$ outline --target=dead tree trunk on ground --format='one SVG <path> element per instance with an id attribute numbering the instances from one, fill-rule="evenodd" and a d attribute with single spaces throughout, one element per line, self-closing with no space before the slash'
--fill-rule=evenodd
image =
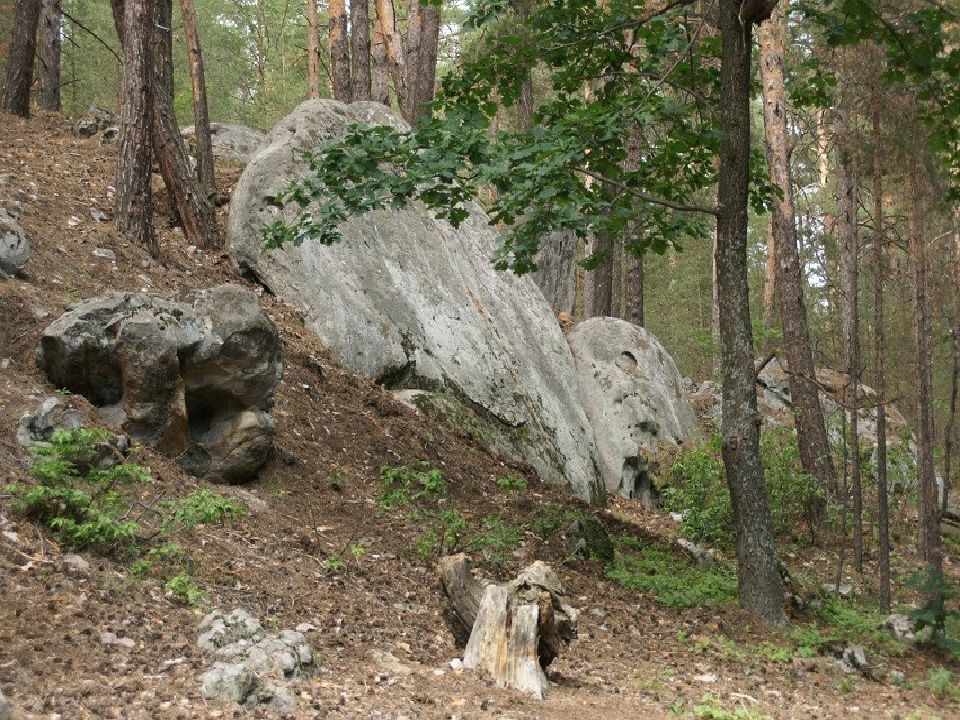
<path id="1" fill-rule="evenodd" d="M 441 559 L 441 581 L 461 624 L 472 629 L 465 648 L 463 662 L 465 667 L 481 670 L 492 676 L 499 687 L 508 687 L 528 693 L 539 699 L 545 697 L 549 689 L 549 683 L 543 671 L 576 635 L 578 611 L 564 602 L 562 586 L 550 567 L 538 561 L 524 569 L 515 580 L 505 584 L 489 584 L 485 588 L 473 577 L 464 554 Z"/>

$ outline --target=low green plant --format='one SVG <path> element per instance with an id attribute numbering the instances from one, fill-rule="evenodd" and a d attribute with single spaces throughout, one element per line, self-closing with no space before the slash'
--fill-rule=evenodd
<path id="1" fill-rule="evenodd" d="M 143 577 L 149 574 L 152 569 L 152 563 L 147 560 L 142 558 L 138 558 L 129 565 L 128 569 L 131 574 L 136 577 Z"/>
<path id="2" fill-rule="evenodd" d="M 359 561 L 366 555 L 368 546 L 366 542 L 362 541 L 351 543 L 349 550 L 355 561 Z"/>
<path id="3" fill-rule="evenodd" d="M 148 556 L 153 559 L 165 562 L 178 561 L 184 557 L 185 552 L 181 545 L 175 542 L 168 541 L 156 547 L 152 548 L 148 551 Z"/>
<path id="4" fill-rule="evenodd" d="M 767 716 L 754 709 L 743 707 L 731 709 L 726 708 L 719 699 L 711 695 L 706 695 L 701 699 L 700 703 L 693 708 L 694 717 L 706 720 L 766 720 Z"/>
<path id="5" fill-rule="evenodd" d="M 330 486 L 332 490 L 339 492 L 343 489 L 343 482 L 340 473 L 334 472 L 331 476 L 330 482 Z"/>
<path id="6" fill-rule="evenodd" d="M 163 526 L 164 532 L 168 533 L 179 527 L 188 531 L 195 529 L 199 525 L 222 523 L 228 519 L 239 519 L 245 515 L 245 507 L 241 504 L 211 491 L 205 487 L 194 491 L 174 503 L 169 509 L 169 515 L 165 520 Z"/>
<path id="7" fill-rule="evenodd" d="M 445 485 L 441 471 L 437 469 L 430 469 L 428 464 L 422 462 L 416 467 L 407 466 L 381 467 L 380 474 L 381 495 L 378 504 L 381 509 L 386 510 L 406 505 L 425 496 L 441 496 L 445 490 Z"/>
<path id="8" fill-rule="evenodd" d="M 345 565 L 344 561 L 341 555 L 335 553 L 331 555 L 320 564 L 327 570 L 338 571 L 343 569 Z"/>
<path id="9" fill-rule="evenodd" d="M 142 466 L 124 462 L 105 469 L 97 468 L 95 463 L 103 445 L 112 435 L 106 429 L 56 429 L 49 441 L 35 444 L 29 449 L 34 458 L 29 473 L 37 480 L 36 484 L 12 484 L 4 488 L 14 497 L 13 507 L 24 516 L 48 525 L 55 533 L 59 541 L 75 549 L 90 548 L 116 553 L 132 551 L 136 543 L 140 524 L 127 518 L 131 506 L 123 490 L 125 486 L 149 481 L 149 473 Z"/>
<path id="10" fill-rule="evenodd" d="M 428 509 L 420 511 L 417 515 L 418 521 L 430 523 L 427 529 L 417 537 L 414 547 L 414 551 L 418 558 L 425 562 L 435 555 L 441 552 L 456 552 L 459 548 L 463 538 L 469 532 L 469 527 L 463 515 L 458 510 L 446 508 L 438 511 Z"/>
<path id="11" fill-rule="evenodd" d="M 204 603 L 208 598 L 208 593 L 196 584 L 191 574 L 188 571 L 184 570 L 168 580 L 166 587 L 171 596 L 184 602 L 189 605 L 194 606 Z"/>
<path id="12" fill-rule="evenodd" d="M 511 475 L 508 474 L 497 478 L 497 485 L 502 489 L 509 491 L 513 491 L 520 492 L 526 490 L 527 486 L 527 480 L 521 476 Z"/>
<path id="13" fill-rule="evenodd" d="M 695 565 L 666 548 L 648 545 L 637 551 L 625 551 L 619 546 L 614 563 L 607 570 L 608 577 L 626 587 L 649 593 L 665 605 L 679 607 L 695 607 L 703 605 L 725 605 L 736 601 L 737 584 L 734 573 L 725 567 L 703 568 Z"/>
<path id="14" fill-rule="evenodd" d="M 520 545 L 523 538 L 521 528 L 512 525 L 499 516 L 493 515 L 484 517 L 482 521 L 482 530 L 475 535 L 467 545 L 470 549 L 481 552 L 492 562 L 499 565 L 506 564 L 506 553 L 514 549 Z"/>
<path id="15" fill-rule="evenodd" d="M 765 643 L 757 647 L 756 651 L 758 656 L 771 662 L 780 663 L 789 663 L 794 655 L 790 649 L 769 643 Z"/>
<path id="16" fill-rule="evenodd" d="M 526 524 L 527 528 L 542 538 L 546 538 L 582 518 L 584 514 L 580 511 L 555 502 L 545 502 L 534 510 Z"/>
<path id="17" fill-rule="evenodd" d="M 933 695 L 939 699 L 949 699 L 960 700 L 960 687 L 954 684 L 952 672 L 941 666 L 929 670 L 928 680 L 928 688 Z"/>
<path id="18" fill-rule="evenodd" d="M 954 602 L 959 594 L 956 583 L 941 571 L 926 569 L 911 576 L 907 584 L 917 590 L 924 598 L 924 602 L 917 608 L 911 612 L 909 616 L 917 630 L 930 629 L 932 633 L 930 641 L 955 656 L 960 656 L 960 642 L 948 632 L 953 630 L 960 619 L 960 611 Z"/>

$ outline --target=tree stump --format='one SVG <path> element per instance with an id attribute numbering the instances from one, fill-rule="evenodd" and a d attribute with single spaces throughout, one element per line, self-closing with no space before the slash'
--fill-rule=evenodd
<path id="1" fill-rule="evenodd" d="M 565 603 L 561 584 L 551 568 L 538 561 L 524 569 L 515 580 L 505 584 L 489 584 L 485 588 L 474 578 L 464 554 L 442 558 L 440 565 L 441 581 L 461 624 L 472 628 L 465 648 L 463 662 L 465 667 L 479 669 L 491 675 L 498 686 L 513 688 L 542 699 L 548 693 L 549 683 L 543 670 L 557 657 L 562 649 L 576 636 L 577 610 Z"/>

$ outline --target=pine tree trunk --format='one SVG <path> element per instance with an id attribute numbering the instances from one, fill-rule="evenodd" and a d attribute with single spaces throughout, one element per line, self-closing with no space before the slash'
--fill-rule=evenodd
<path id="1" fill-rule="evenodd" d="M 780 9 L 775 9 L 771 18 L 760 26 L 759 31 L 766 157 L 771 182 L 782 190 L 783 197 L 775 203 L 772 220 L 773 256 L 785 356 L 790 373 L 789 380 L 795 415 L 801 463 L 806 473 L 817 479 L 829 493 L 836 493 L 836 478 L 817 385 L 802 280 L 802 271 L 797 244 L 784 89 L 783 59 L 785 43 L 785 20 Z M 822 517 L 825 507 L 824 501 L 815 500 L 809 509 L 812 521 Z"/>
<path id="2" fill-rule="evenodd" d="M 371 100 L 389 106 L 388 74 L 386 43 L 381 27 L 379 15 L 375 14 L 373 43 L 371 47 L 372 69 L 372 79 Z"/>
<path id="3" fill-rule="evenodd" d="M 430 115 L 429 104 L 434 100 L 435 91 L 440 23 L 441 19 L 441 6 L 434 4 L 422 4 L 420 14 L 421 23 L 416 78 L 410 81 L 411 87 L 416 86 L 416 102 L 414 108 L 414 120 Z"/>
<path id="4" fill-rule="evenodd" d="M 738 567 L 738 591 L 741 607 L 766 621 L 776 624 L 784 624 L 782 581 L 778 571 L 774 536 L 759 448 L 759 418 L 756 398 L 754 361 L 747 275 L 747 209 L 750 143 L 750 82 L 752 25 L 763 19 L 761 14 L 741 18 L 741 0 L 720 0 L 718 9 L 721 38 L 721 103 L 720 118 L 723 135 L 720 151 L 716 259 L 717 287 L 722 310 L 718 319 L 722 351 L 722 454 L 733 507 Z"/>
<path id="5" fill-rule="evenodd" d="M 874 316 L 875 336 L 874 359 L 875 389 L 877 397 L 876 414 L 876 472 L 878 515 L 878 531 L 880 590 L 880 604 L 882 612 L 889 612 L 891 604 L 889 516 L 886 438 L 884 338 L 884 286 L 886 271 L 883 245 L 884 237 L 882 166 L 882 146 L 879 141 L 880 133 L 879 117 L 875 114 L 873 120 L 874 137 L 876 144 L 874 155 L 874 216 L 875 228 L 873 242 L 875 286 L 874 293 Z"/>
<path id="6" fill-rule="evenodd" d="M 615 240 L 612 242 L 610 264 L 611 300 L 610 317 L 623 318 L 623 256 L 624 254 L 622 242 Z"/>
<path id="7" fill-rule="evenodd" d="M 776 252 L 774 222 L 772 218 L 767 233 L 763 296 L 763 316 L 762 320 L 765 333 L 764 351 L 770 353 L 776 351 L 777 343 L 774 334 L 777 324 L 776 317 L 777 313 Z M 765 25 L 760 28 L 761 67 L 764 67 L 764 61 L 766 57 L 764 50 L 763 37 Z M 768 169 L 771 164 L 768 158 Z"/>
<path id="8" fill-rule="evenodd" d="M 613 243 L 609 235 L 603 232 L 594 237 L 589 250 L 593 254 L 603 256 L 600 264 L 595 268 L 587 272 L 587 282 L 590 287 L 587 294 L 587 317 L 611 317 L 613 304 L 612 257 Z"/>
<path id="9" fill-rule="evenodd" d="M 123 17 L 125 42 L 124 47 L 123 100 L 120 117 L 119 157 L 116 188 L 116 220 L 118 232 L 129 241 L 147 247 L 154 258 L 160 254 L 154 229 L 151 194 L 151 125 L 152 107 L 151 88 L 153 79 L 152 66 L 152 48 L 153 11 L 151 0 L 126 0 Z"/>
<path id="10" fill-rule="evenodd" d="M 942 560 L 940 546 L 939 513 L 933 456 L 933 429 L 929 302 L 927 291 L 927 264 L 920 192 L 915 179 L 911 182 L 908 227 L 910 255 L 913 266 L 914 335 L 916 353 L 916 410 L 917 480 L 919 523 L 918 551 L 931 571 L 937 573 L 942 572 Z"/>
<path id="11" fill-rule="evenodd" d="M 625 254 L 625 308 L 624 319 L 640 327 L 644 327 L 644 258 L 628 250 Z"/>
<path id="12" fill-rule="evenodd" d="M 306 0 L 306 16 L 307 48 L 308 52 L 307 63 L 309 98 L 316 99 L 321 98 L 321 84 L 319 28 L 317 5 L 317 0 Z"/>
<path id="13" fill-rule="evenodd" d="M 840 251 L 840 271 L 843 341 L 846 354 L 847 376 L 847 386 L 844 403 L 850 419 L 850 469 L 853 517 L 853 540 L 854 562 L 859 573 L 863 571 L 863 555 L 862 494 L 860 462 L 859 423 L 859 396 L 860 372 L 858 290 L 858 226 L 857 215 L 858 199 L 857 184 L 849 149 L 843 146 L 840 151 L 837 172 L 838 215 L 836 224 L 837 238 Z"/>
<path id="14" fill-rule="evenodd" d="M 398 105 L 403 116 L 408 119 L 408 111 L 405 105 L 408 97 L 407 80 L 407 59 L 402 38 L 397 28 L 395 12 L 393 0 L 374 0 L 378 28 L 383 40 L 382 47 L 389 75 L 393 82 Z"/>
<path id="15" fill-rule="evenodd" d="M 173 104 L 172 15 L 172 0 L 154 0 L 153 67 L 153 84 L 151 90 L 153 97 L 153 151 L 159 163 L 163 179 L 188 244 L 209 248 L 216 244 L 217 237 L 213 207 L 192 170 L 187 151 L 176 120 Z"/>
<path id="16" fill-rule="evenodd" d="M 0 100 L 0 107 L 5 112 L 23 117 L 30 117 L 30 93 L 33 80 L 34 61 L 36 50 L 36 39 L 41 7 L 41 0 L 17 0 L 6 66 L 6 80 Z"/>
<path id="17" fill-rule="evenodd" d="M 352 60 L 352 101 L 370 100 L 372 87 L 371 66 L 371 48 L 368 0 L 350 0 L 350 40 Z"/>
<path id="18" fill-rule="evenodd" d="M 39 62 L 38 75 L 37 104 L 40 109 L 55 112 L 61 112 L 61 75 L 60 71 L 62 42 L 62 23 L 63 15 L 59 0 L 42 0 L 42 7 L 39 21 L 37 55 Z"/>
<path id="19" fill-rule="evenodd" d="M 182 18 L 188 53 L 190 75 L 192 84 L 196 146 L 197 176 L 201 188 L 209 202 L 214 203 L 217 193 L 215 183 L 212 141 L 205 81 L 203 56 L 198 32 L 195 8 L 193 0 L 180 0 Z"/>
<path id="20" fill-rule="evenodd" d="M 331 0 L 329 4 L 329 30 L 330 64 L 334 99 L 349 103 L 352 99 L 351 73 L 350 67 L 348 29 L 345 0 Z"/>

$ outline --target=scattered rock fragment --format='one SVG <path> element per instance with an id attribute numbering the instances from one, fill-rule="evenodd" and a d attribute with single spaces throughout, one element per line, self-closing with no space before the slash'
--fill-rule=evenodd
<path id="1" fill-rule="evenodd" d="M 822 587 L 824 591 L 830 594 L 834 594 L 844 599 L 851 599 L 854 595 L 854 588 L 852 584 L 840 582 L 839 585 L 835 583 L 823 583 Z"/>
<path id="2" fill-rule="evenodd" d="M 698 566 L 705 569 L 709 569 L 715 566 L 716 562 L 710 551 L 687 539 L 683 538 L 676 539 L 677 546 L 681 548 L 686 554 L 694 560 Z"/>
<path id="3" fill-rule="evenodd" d="M 0 208 L 0 277 L 17 275 L 23 270 L 32 253 L 31 246 L 26 232 L 15 216 L 5 208 Z"/>
<path id="4" fill-rule="evenodd" d="M 35 411 L 26 413 L 19 420 L 16 434 L 17 442 L 24 447 L 28 447 L 36 442 L 48 441 L 56 428 L 75 429 L 82 427 L 83 421 L 81 413 L 76 409 L 70 406 L 63 398 L 52 396 L 44 399 Z"/>
<path id="5" fill-rule="evenodd" d="M 296 705 L 294 695 L 285 686 L 295 678 L 307 672 L 313 664 L 313 652 L 302 632 L 286 629 L 276 633 L 265 634 L 259 620 L 245 610 L 238 608 L 226 614 L 216 609 L 204 618 L 199 627 L 202 631 L 197 645 L 217 657 L 212 668 L 201 675 L 201 693 L 205 700 L 222 700 L 252 707 L 263 705 L 284 712 L 292 710 Z"/>

